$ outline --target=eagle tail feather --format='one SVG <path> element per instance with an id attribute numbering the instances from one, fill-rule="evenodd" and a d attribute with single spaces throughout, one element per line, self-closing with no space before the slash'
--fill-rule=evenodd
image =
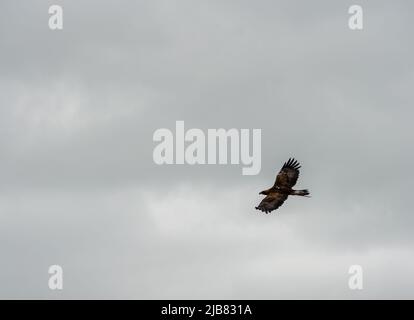
<path id="1" fill-rule="evenodd" d="M 307 189 L 302 189 L 304 190 L 294 190 L 292 194 L 292 195 L 305 196 L 309 196 L 310 193 L 309 192 Z"/>

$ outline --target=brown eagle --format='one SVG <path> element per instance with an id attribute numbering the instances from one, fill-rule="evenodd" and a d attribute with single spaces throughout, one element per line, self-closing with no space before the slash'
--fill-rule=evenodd
<path id="1" fill-rule="evenodd" d="M 267 195 L 255 209 L 261 210 L 267 214 L 272 211 L 280 207 L 288 197 L 289 195 L 308 196 L 309 194 L 308 189 L 300 190 L 293 190 L 292 188 L 296 183 L 299 175 L 299 171 L 300 165 L 294 158 L 290 158 L 287 162 L 286 161 L 278 174 L 277 174 L 275 183 L 271 188 L 263 191 L 258 194 Z"/>

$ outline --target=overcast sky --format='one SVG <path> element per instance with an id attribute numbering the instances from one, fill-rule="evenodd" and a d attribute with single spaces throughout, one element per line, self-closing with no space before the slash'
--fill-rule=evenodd
<path id="1" fill-rule="evenodd" d="M 412 204 L 414 154 L 413 150 L 414 46 L 412 41 L 414 4 L 407 1 L 357 1 L 364 9 L 364 30 L 352 32 L 348 27 L 348 9 L 355 1 L 181 1 L 22 1 L 2 0 L 0 10 L 0 298 L 70 298 L 187 299 L 392 298 L 414 298 L 414 242 Z M 241 165 L 156 165 L 153 161 L 153 132 L 160 128 L 174 129 L 176 120 L 184 120 L 187 128 L 258 128 L 262 130 L 262 170 L 257 176 L 242 176 Z M 271 186 L 282 163 L 293 155 L 303 165 L 297 187 L 309 189 L 313 198 L 293 198 L 268 216 L 254 209 L 263 197 L 257 193 Z M 56 264 L 63 266 L 64 290 L 51 292 L 48 287 L 48 266 Z M 63 5 L 64 27 L 60 32 L 48 29 L 48 7 L 53 4 Z M 348 289 L 349 266 L 355 264 L 363 266 L 364 290 L 356 291 Z"/>

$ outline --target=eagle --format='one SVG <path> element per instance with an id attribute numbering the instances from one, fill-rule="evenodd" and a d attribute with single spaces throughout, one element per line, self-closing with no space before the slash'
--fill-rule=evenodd
<path id="1" fill-rule="evenodd" d="M 296 183 L 298 179 L 299 175 L 299 170 L 301 167 L 298 161 L 293 158 L 289 158 L 287 162 L 286 161 L 277 175 L 275 183 L 271 188 L 260 192 L 259 194 L 266 196 L 261 202 L 255 209 L 259 210 L 267 214 L 280 207 L 290 195 L 306 196 L 309 197 L 309 192 L 307 189 L 301 190 L 293 190 L 292 188 Z"/>

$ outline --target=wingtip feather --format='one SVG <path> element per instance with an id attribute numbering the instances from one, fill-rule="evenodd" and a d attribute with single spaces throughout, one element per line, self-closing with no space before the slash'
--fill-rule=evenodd
<path id="1" fill-rule="evenodd" d="M 284 163 L 282 168 L 290 167 L 291 168 L 298 170 L 298 169 L 302 167 L 301 166 L 299 162 L 294 158 L 289 157 L 291 158 L 287 159 L 289 160 L 285 162 Z"/>

